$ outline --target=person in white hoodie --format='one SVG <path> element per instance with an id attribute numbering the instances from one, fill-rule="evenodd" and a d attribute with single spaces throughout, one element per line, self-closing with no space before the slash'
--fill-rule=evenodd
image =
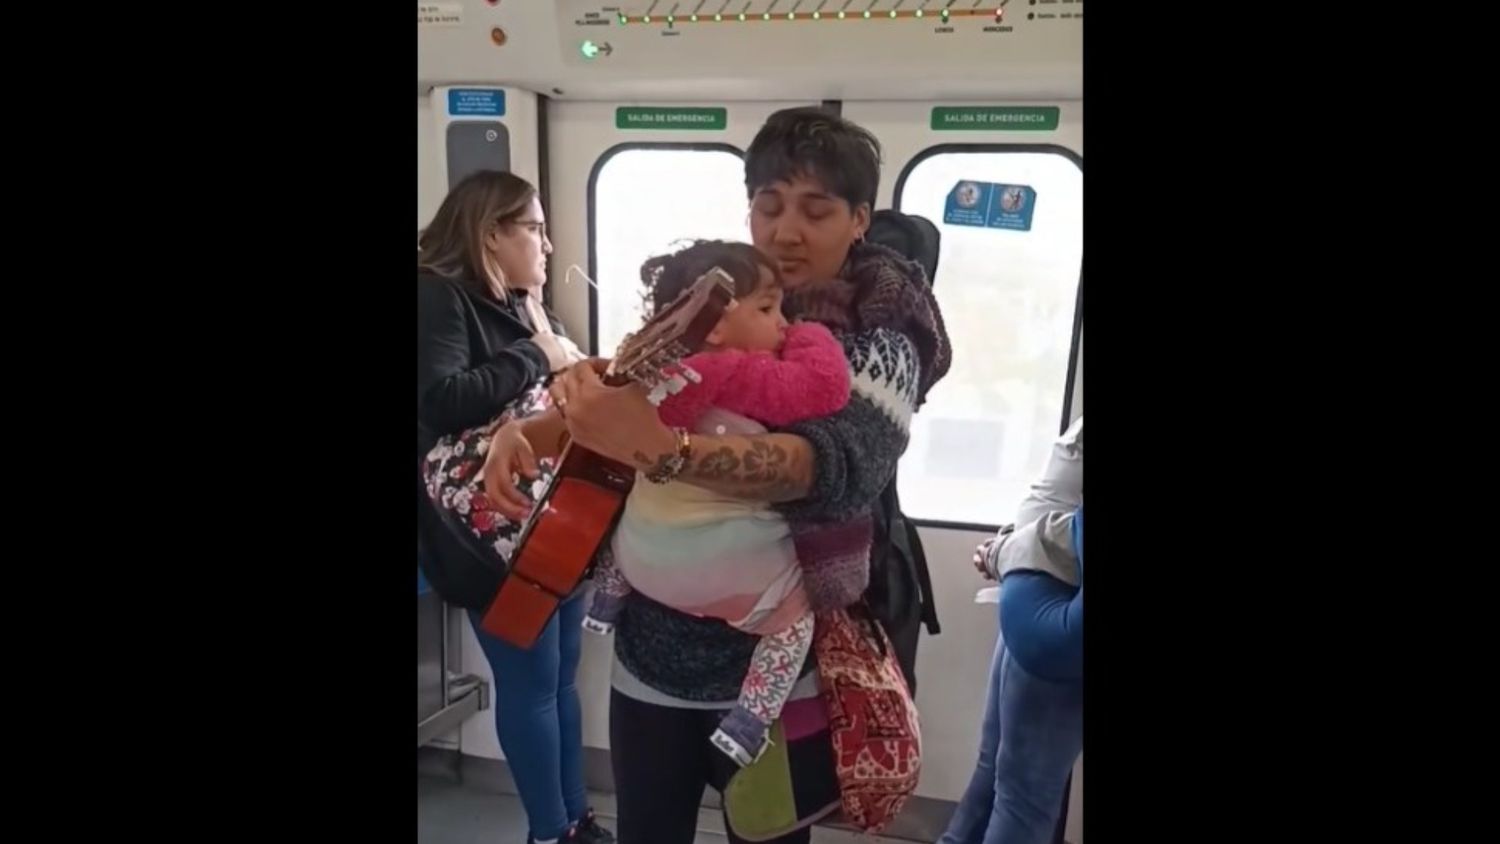
<path id="1" fill-rule="evenodd" d="M 985 577 L 1000 581 L 1000 631 L 992 665 L 978 760 L 972 779 L 939 844 L 1048 844 L 1054 832 L 1071 769 L 1082 749 L 1083 606 L 1083 421 L 1080 417 L 1054 444 L 1047 467 L 1020 507 L 1017 520 L 978 548 L 973 560 Z"/>

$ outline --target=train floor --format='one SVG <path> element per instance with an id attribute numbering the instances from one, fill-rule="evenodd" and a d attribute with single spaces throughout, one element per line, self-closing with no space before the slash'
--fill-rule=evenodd
<path id="1" fill-rule="evenodd" d="M 525 817 L 518 797 L 439 776 L 418 776 L 418 844 L 525 844 L 528 835 Z M 718 810 L 701 809 L 696 844 L 725 844 L 728 840 L 723 831 L 723 818 Z M 812 844 L 850 844 L 888 840 L 859 836 L 841 829 L 813 828 Z M 615 810 L 613 795 L 591 792 L 590 801 L 603 825 L 613 829 Z"/>

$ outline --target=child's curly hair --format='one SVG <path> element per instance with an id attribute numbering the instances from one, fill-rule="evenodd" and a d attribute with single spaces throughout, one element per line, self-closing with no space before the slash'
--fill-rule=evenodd
<path id="1" fill-rule="evenodd" d="M 640 273 L 643 284 L 643 313 L 647 320 L 670 304 L 699 278 L 716 266 L 728 273 L 735 281 L 735 298 L 741 298 L 753 292 L 760 281 L 760 267 L 769 270 L 776 286 L 782 286 L 784 282 L 778 267 L 767 255 L 752 245 L 740 242 L 712 240 L 698 240 L 676 252 L 650 258 L 643 263 Z"/>

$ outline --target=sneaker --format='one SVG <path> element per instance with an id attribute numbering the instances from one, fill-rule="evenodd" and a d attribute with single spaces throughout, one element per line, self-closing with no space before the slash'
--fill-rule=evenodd
<path id="1" fill-rule="evenodd" d="M 616 840 L 614 835 L 607 829 L 599 825 L 592 810 L 588 810 L 576 826 L 578 844 L 615 844 Z"/>
<path id="2" fill-rule="evenodd" d="M 585 840 L 581 835 L 577 825 L 570 827 L 557 841 L 561 844 L 582 844 Z M 527 844 L 536 844 L 536 840 L 529 833 L 527 839 Z"/>
<path id="3" fill-rule="evenodd" d="M 753 753 L 736 739 L 720 728 L 710 737 L 711 744 L 731 758 L 736 764 L 742 768 L 750 765 L 764 753 L 768 746 L 768 742 L 762 742 Z"/>
<path id="4" fill-rule="evenodd" d="M 710 738 L 711 743 L 742 767 L 750 765 L 764 754 L 768 746 L 767 737 L 768 728 L 741 706 L 737 706 L 726 715 Z"/>

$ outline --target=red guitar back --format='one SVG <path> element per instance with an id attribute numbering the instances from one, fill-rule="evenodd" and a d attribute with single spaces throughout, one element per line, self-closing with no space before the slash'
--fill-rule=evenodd
<path id="1" fill-rule="evenodd" d="M 538 502 L 512 554 L 510 571 L 480 625 L 487 632 L 518 648 L 529 648 L 541 634 L 560 603 L 575 590 L 587 574 L 596 553 L 617 520 L 635 478 L 635 469 L 571 444 L 565 448 L 552 484 Z M 604 381 L 617 386 L 633 381 L 655 386 L 668 366 L 701 349 L 708 335 L 733 302 L 733 279 L 717 267 L 705 274 L 669 306 L 623 342 Z"/>

